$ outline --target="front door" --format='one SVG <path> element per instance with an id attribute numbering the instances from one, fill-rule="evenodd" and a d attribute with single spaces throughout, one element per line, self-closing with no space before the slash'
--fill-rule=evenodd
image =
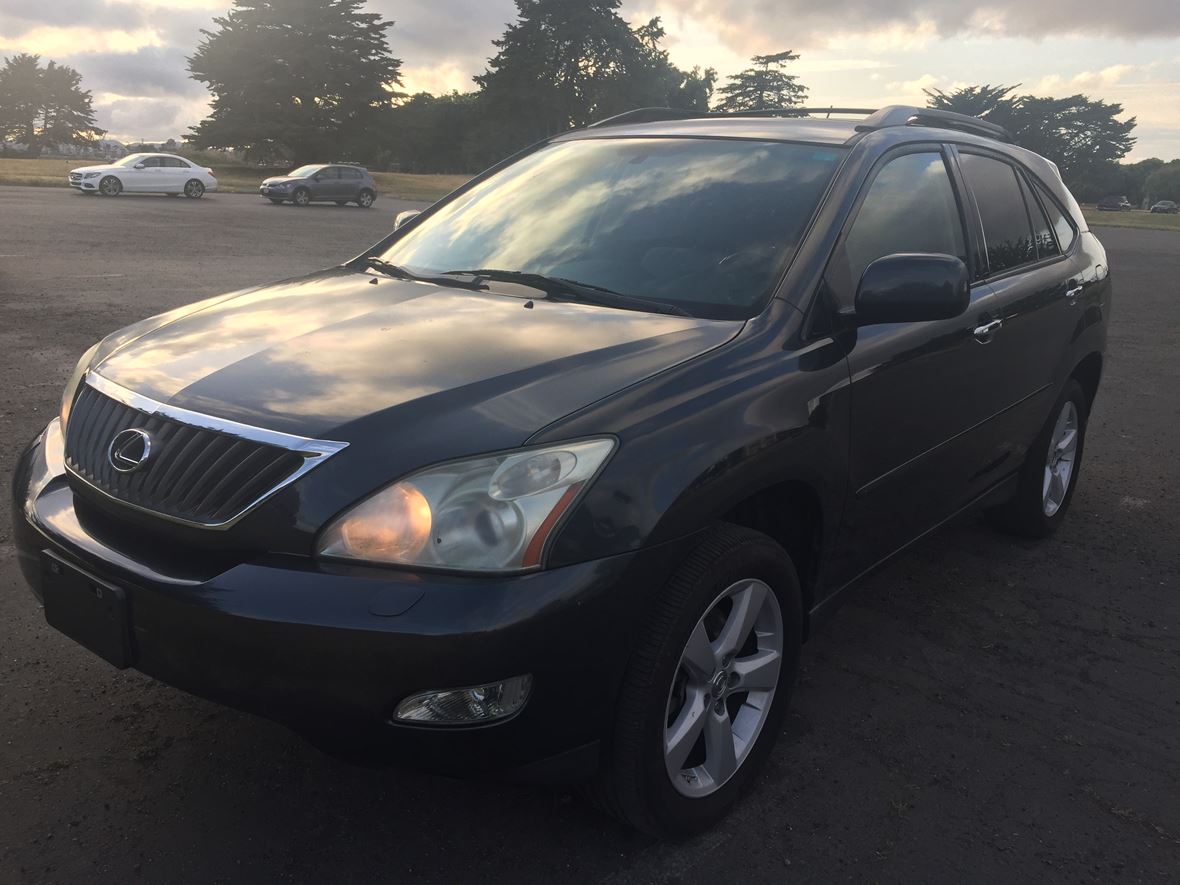
<path id="1" fill-rule="evenodd" d="M 996 318 L 997 298 L 991 287 L 982 282 L 972 289 L 968 311 L 954 319 L 864 326 L 845 332 L 851 382 L 849 495 L 832 578 L 838 583 L 852 579 L 970 501 L 989 482 L 990 418 L 1002 409 L 1002 397 L 992 382 L 995 364 L 986 329 Z M 892 254 L 912 252 L 959 256 L 972 269 L 976 262 L 969 254 L 964 197 L 952 179 L 949 152 L 936 145 L 924 145 L 888 156 L 875 172 L 831 259 L 824 283 L 837 307 L 851 308 L 861 273 L 876 259 Z"/>

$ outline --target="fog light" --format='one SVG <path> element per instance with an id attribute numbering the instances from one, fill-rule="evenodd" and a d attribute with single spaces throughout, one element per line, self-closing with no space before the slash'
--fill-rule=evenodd
<path id="1" fill-rule="evenodd" d="M 532 677 L 527 674 L 497 682 L 473 687 L 423 692 L 408 697 L 399 704 L 394 715 L 395 720 L 425 724 L 446 725 L 464 725 L 495 721 L 512 715 L 522 708 L 530 693 Z"/>

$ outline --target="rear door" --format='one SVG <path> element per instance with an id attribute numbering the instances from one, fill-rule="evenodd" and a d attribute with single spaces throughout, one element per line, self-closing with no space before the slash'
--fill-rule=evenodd
<path id="1" fill-rule="evenodd" d="M 160 171 L 163 185 L 162 189 L 172 193 L 178 193 L 182 192 L 185 184 L 191 176 L 189 164 L 181 159 L 172 157 L 163 157 Z"/>
<path id="2" fill-rule="evenodd" d="M 1002 397 L 994 385 L 995 354 L 976 333 L 995 319 L 996 296 L 982 281 L 972 288 L 970 305 L 963 315 L 949 320 L 871 325 L 845 331 L 851 382 L 850 493 L 834 567 L 838 583 L 852 578 L 958 510 L 994 480 L 988 458 L 991 417 L 1003 408 Z M 948 150 L 938 145 L 920 145 L 887 156 L 870 179 L 830 261 L 824 284 L 837 309 L 851 309 L 860 275 L 873 260 L 893 254 L 911 252 L 957 255 L 972 269 L 976 264 L 967 231 L 968 208 Z"/>
<path id="3" fill-rule="evenodd" d="M 1071 247 L 1074 237 L 1072 227 L 1059 211 L 1052 222 L 1042 200 L 1051 200 L 1019 165 L 1000 155 L 962 146 L 955 153 L 972 202 L 985 255 L 978 274 L 994 291 L 998 326 L 987 346 L 993 353 L 992 382 L 1003 395 L 1005 410 L 996 421 L 994 458 L 1010 472 L 1018 468 L 1026 448 L 1036 434 L 1052 405 L 1056 378 L 1062 368 L 1080 313 L 1081 277 Z"/>

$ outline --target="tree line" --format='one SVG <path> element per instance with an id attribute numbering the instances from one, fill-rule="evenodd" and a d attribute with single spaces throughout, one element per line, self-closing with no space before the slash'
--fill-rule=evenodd
<path id="1" fill-rule="evenodd" d="M 635 27 L 620 16 L 620 0 L 516 0 L 517 18 L 492 45 L 493 53 L 470 91 L 439 95 L 403 92 L 402 63 L 389 46 L 392 22 L 365 10 L 365 0 L 233 0 L 232 8 L 205 30 L 188 64 L 189 73 L 211 91 L 211 113 L 188 132 L 187 142 L 196 149 L 234 149 L 252 162 L 297 164 L 310 161 L 349 160 L 412 172 L 474 173 L 541 139 L 638 107 L 668 107 L 700 112 L 789 111 L 805 104 L 809 90 L 790 69 L 798 54 L 790 50 L 752 58 L 749 67 L 720 82 L 716 69 L 677 68 L 662 45 L 666 35 L 659 17 Z M 1119 193 L 1138 203 L 1148 197 L 1180 200 L 1180 161 L 1147 160 L 1134 164 L 1118 164 L 1134 145 L 1135 119 L 1119 120 L 1123 106 L 1076 95 L 1058 99 L 1019 93 L 1019 86 L 985 85 L 947 91 L 927 90 L 928 106 L 962 112 L 1005 125 L 1021 144 L 1053 160 L 1076 195 L 1084 202 Z M 0 68 L 0 135 L 25 144 L 33 155 L 47 144 L 98 137 L 90 95 L 75 70 L 22 53 Z"/>

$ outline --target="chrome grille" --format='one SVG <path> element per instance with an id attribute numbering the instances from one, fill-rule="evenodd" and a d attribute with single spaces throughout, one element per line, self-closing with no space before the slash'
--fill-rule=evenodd
<path id="1" fill-rule="evenodd" d="M 70 413 L 65 440 L 65 460 L 70 472 L 89 486 L 118 501 L 178 522 L 213 528 L 227 526 L 328 455 L 344 446 L 339 443 L 321 443 L 210 419 L 150 401 L 91 375 L 79 390 Z M 143 430 L 151 437 L 150 455 L 140 468 L 126 472 L 117 470 L 109 454 L 113 439 L 128 428 Z M 251 430 L 257 435 L 294 441 L 291 447 L 249 438 Z M 108 393 L 95 388 L 96 380 Z"/>

